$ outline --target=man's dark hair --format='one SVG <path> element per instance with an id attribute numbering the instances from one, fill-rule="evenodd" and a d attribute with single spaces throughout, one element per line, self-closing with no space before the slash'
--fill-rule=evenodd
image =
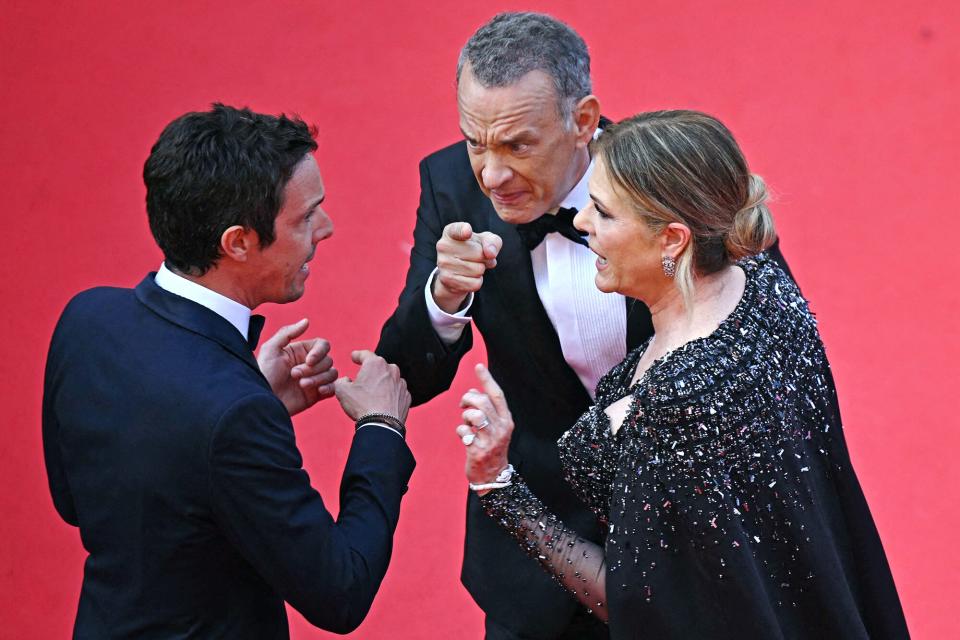
<path id="1" fill-rule="evenodd" d="M 283 204 L 283 192 L 296 166 L 317 147 L 315 130 L 296 117 L 266 115 L 215 103 L 209 112 L 189 112 L 167 125 L 154 145 L 144 167 L 143 178 L 147 189 L 146 204 L 151 232 L 164 255 L 167 266 L 192 275 L 204 275 L 221 257 L 220 240 L 223 232 L 232 225 L 239 225 L 257 232 L 262 246 L 267 246 L 275 240 L 274 222 Z"/>
<path id="2" fill-rule="evenodd" d="M 509 86 L 531 71 L 540 70 L 553 79 L 559 102 L 558 109 L 563 118 L 569 117 L 573 104 L 591 93 L 590 58 L 585 42 L 570 26 L 548 15 L 535 13 L 508 13 L 497 14 L 473 34 L 460 53 L 456 77 L 459 82 L 465 64 L 469 63 L 474 76 L 484 88 Z"/>

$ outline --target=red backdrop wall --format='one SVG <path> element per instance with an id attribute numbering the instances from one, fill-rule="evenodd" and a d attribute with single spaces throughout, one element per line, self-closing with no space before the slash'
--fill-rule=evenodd
<path id="1" fill-rule="evenodd" d="M 752 165 L 780 194 L 774 208 L 785 252 L 817 315 L 836 375 L 852 455 L 884 541 L 913 633 L 918 638 L 956 637 L 958 493 L 952 467 L 956 457 L 960 298 L 955 278 L 958 198 L 960 4 L 947 0 L 922 2 L 846 1 L 704 3 L 695 1 L 474 3 L 414 2 L 151 2 L 6 1 L 0 31 L 0 177 L 4 194 L 0 292 L 5 311 L 0 366 L 3 445 L 0 449 L 0 638 L 68 637 L 75 612 L 84 555 L 77 532 L 57 518 L 47 492 L 40 440 L 41 377 L 48 341 L 61 307 L 78 290 L 100 284 L 131 286 L 161 262 L 146 225 L 140 171 L 150 146 L 168 120 L 217 100 L 269 112 L 297 112 L 320 126 L 319 160 L 337 233 L 320 248 L 306 297 L 292 306 L 268 308 L 269 328 L 309 315 L 313 331 L 330 339 L 343 371 L 352 348 L 372 347 L 402 285 L 418 193 L 417 162 L 424 155 L 458 138 L 452 73 L 459 48 L 474 29 L 498 10 L 531 8 L 551 12 L 577 28 L 591 46 L 596 92 L 613 119 L 654 108 L 689 107 L 719 115 L 737 135 Z M 453 437 L 459 395 L 471 381 L 465 365 L 451 392 L 410 414 L 410 441 L 419 463 L 403 508 L 392 566 L 370 616 L 356 638 L 478 638 L 483 620 L 458 581 L 463 529 L 462 445 Z M 307 467 L 332 509 L 352 427 L 331 400 L 294 420 Z M 290 612 L 294 638 L 327 637 Z M 465 364 L 483 360 L 478 347 Z"/>

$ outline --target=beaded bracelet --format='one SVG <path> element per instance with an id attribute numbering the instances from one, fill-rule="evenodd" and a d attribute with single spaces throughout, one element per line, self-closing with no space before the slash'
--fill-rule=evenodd
<path id="1" fill-rule="evenodd" d="M 493 482 L 480 484 L 469 483 L 469 488 L 474 491 L 479 491 L 504 488 L 512 485 L 512 477 L 515 471 L 511 463 L 501 471 Z"/>
<path id="2" fill-rule="evenodd" d="M 373 423 L 379 424 L 387 427 L 395 431 L 405 438 L 406 430 L 404 423 L 397 417 L 390 414 L 376 412 L 361 415 L 357 420 L 355 426 L 357 430 L 365 425 Z"/>

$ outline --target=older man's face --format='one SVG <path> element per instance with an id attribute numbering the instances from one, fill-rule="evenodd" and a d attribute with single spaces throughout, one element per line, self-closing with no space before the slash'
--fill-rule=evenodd
<path id="1" fill-rule="evenodd" d="M 564 122 L 558 113 L 556 90 L 549 76 L 540 70 L 532 71 L 507 87 L 483 87 L 475 78 L 468 63 L 462 71 L 458 87 L 458 105 L 461 129 L 466 139 L 470 161 L 476 178 L 502 220 L 514 224 L 528 222 L 557 207 L 563 198 L 574 186 L 587 166 L 584 146 L 572 121 Z"/>

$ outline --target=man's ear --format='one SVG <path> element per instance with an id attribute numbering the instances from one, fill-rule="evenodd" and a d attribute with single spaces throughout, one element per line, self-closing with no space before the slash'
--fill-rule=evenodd
<path id="1" fill-rule="evenodd" d="M 223 256 L 223 258 L 231 259 L 239 262 L 246 262 L 252 251 L 259 246 L 259 239 L 258 235 L 254 230 L 238 225 L 233 225 L 225 230 L 221 236 L 220 245 Z"/>
<path id="2" fill-rule="evenodd" d="M 685 251 L 691 240 L 692 234 L 688 226 L 681 223 L 674 222 L 667 225 L 661 234 L 661 248 L 663 256 L 668 256 L 676 260 Z"/>
<path id="3" fill-rule="evenodd" d="M 572 114 L 576 131 L 578 144 L 588 145 L 593 138 L 596 130 L 599 124 L 600 114 L 600 103 L 596 96 L 591 94 L 579 100 L 574 107 Z"/>

